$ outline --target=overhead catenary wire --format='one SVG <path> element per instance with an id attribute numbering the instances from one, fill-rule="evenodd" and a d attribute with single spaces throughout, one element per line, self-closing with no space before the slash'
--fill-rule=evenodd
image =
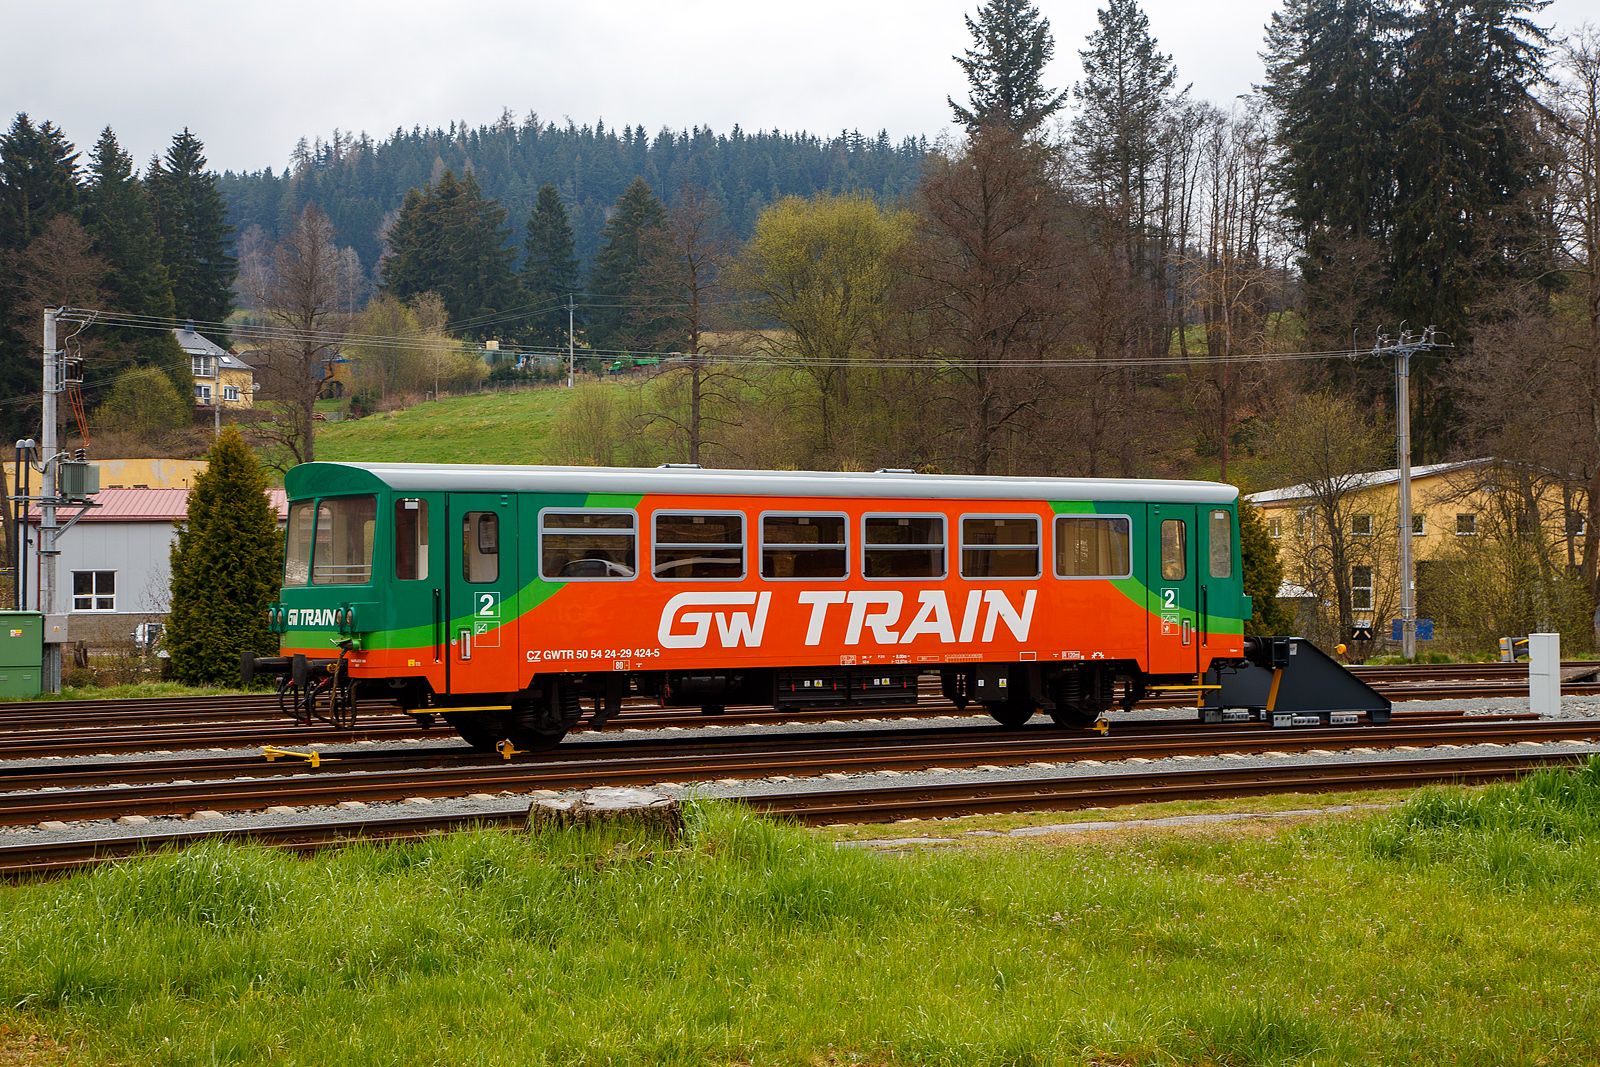
<path id="1" fill-rule="evenodd" d="M 1337 358 L 1354 359 L 1376 354 L 1368 351 L 1327 350 L 1218 355 L 1039 358 L 975 360 L 952 358 L 935 354 L 901 357 L 815 358 L 773 353 L 702 353 L 692 356 L 681 351 L 587 348 L 581 354 L 587 359 L 646 358 L 736 366 L 767 367 L 936 370 L 947 369 L 1044 369 L 1075 370 L 1184 368 L 1250 362 L 1282 362 Z M 237 332 L 250 341 L 347 345 L 365 348 L 460 350 L 468 342 L 443 336 L 362 334 L 304 330 L 278 325 L 240 324 L 139 315 L 121 312 L 70 308 L 62 310 L 61 321 L 92 321 L 103 325 L 145 330 L 202 329 Z M 542 356 L 565 357 L 565 346 L 503 345 L 496 351 L 506 357 Z M 611 305 L 592 302 L 575 306 L 592 308 L 683 306 L 677 303 Z M 0 405 L 38 402 L 41 394 L 33 393 L 0 400 Z M 130 376 L 131 371 L 92 382 L 89 388 L 107 387 Z"/>

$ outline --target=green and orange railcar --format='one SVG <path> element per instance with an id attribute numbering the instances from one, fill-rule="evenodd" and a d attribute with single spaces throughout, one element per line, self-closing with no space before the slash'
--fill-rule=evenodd
<path id="1" fill-rule="evenodd" d="M 245 663 L 248 670 L 290 672 L 298 686 L 330 677 L 339 697 L 394 697 L 416 716 L 443 716 L 474 746 L 548 747 L 590 711 L 602 723 L 633 693 L 716 713 L 729 704 L 860 707 L 914 702 L 921 676 L 937 675 L 947 698 L 980 705 L 1002 723 L 1019 724 L 1041 710 L 1063 725 L 1087 726 L 1115 702 L 1129 706 L 1153 687 L 1197 686 L 1209 670 L 1241 664 L 1250 602 L 1243 592 L 1235 488 L 1199 481 L 970 477 L 914 474 L 310 463 L 290 471 L 284 585 L 270 615 L 283 655 Z"/>

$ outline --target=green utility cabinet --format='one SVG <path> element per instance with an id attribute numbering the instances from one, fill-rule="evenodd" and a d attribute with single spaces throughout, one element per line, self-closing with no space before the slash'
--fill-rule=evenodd
<path id="1" fill-rule="evenodd" d="M 41 692 L 41 674 L 44 624 L 42 613 L 26 611 L 0 611 L 0 697 L 27 698 L 38 697 Z"/>

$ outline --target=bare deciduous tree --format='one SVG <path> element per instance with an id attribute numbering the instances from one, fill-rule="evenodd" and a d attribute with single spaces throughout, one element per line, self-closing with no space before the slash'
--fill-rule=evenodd
<path id="1" fill-rule="evenodd" d="M 255 298 L 268 326 L 262 332 L 261 395 L 271 408 L 270 421 L 262 423 L 261 433 L 289 451 L 288 466 L 314 461 L 314 413 L 321 384 L 347 330 L 349 317 L 344 309 L 343 256 L 334 242 L 336 234 L 327 216 L 313 204 L 303 209 L 294 231 L 274 248 L 271 271 L 264 276 Z"/>

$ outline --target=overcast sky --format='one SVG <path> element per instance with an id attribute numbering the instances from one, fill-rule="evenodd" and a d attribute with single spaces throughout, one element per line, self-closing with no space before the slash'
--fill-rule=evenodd
<path id="1" fill-rule="evenodd" d="M 946 95 L 965 99 L 965 81 L 951 57 L 970 44 L 962 18 L 979 0 L 565 0 L 353 1 L 282 0 L 274 4 L 183 0 L 77 0 L 61 7 L 36 0 L 0 0 L 0 100 L 7 125 L 17 111 L 56 122 L 84 150 L 108 123 L 140 165 L 186 125 L 201 139 L 216 170 L 282 169 L 298 137 L 364 130 L 380 138 L 398 127 L 489 124 L 506 108 L 551 120 L 680 129 L 695 126 L 834 133 L 842 129 L 935 137 L 952 125 Z M 1224 105 L 1261 78 L 1262 29 L 1279 0 L 1143 0 L 1154 34 L 1196 96 Z M 1065 88 L 1081 77 L 1077 53 L 1096 26 L 1096 0 L 1035 0 L 1051 23 L 1058 49 L 1046 83 Z M 1555 0 L 1538 18 L 1561 34 L 1600 20 L 1600 0 Z"/>

